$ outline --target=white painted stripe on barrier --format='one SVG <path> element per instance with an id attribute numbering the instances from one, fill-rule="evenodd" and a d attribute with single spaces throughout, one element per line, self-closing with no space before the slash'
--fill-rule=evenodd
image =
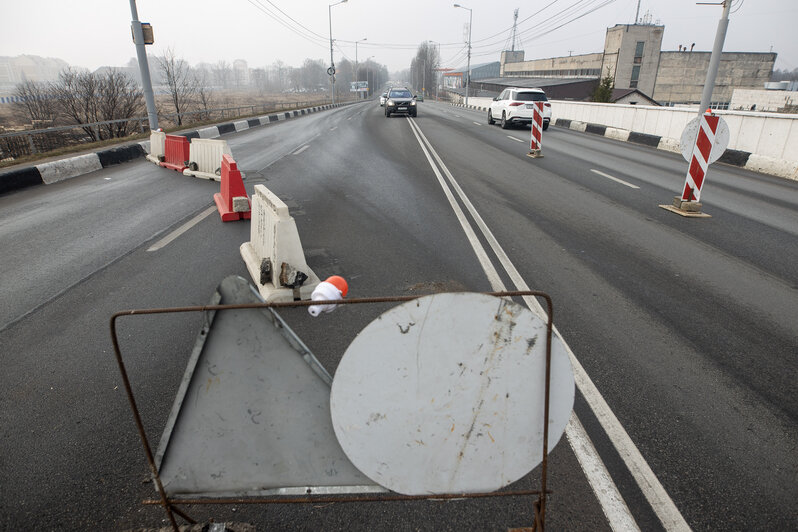
<path id="1" fill-rule="evenodd" d="M 625 142 L 627 142 L 630 133 L 628 130 L 622 129 L 617 128 L 607 127 L 605 131 L 605 137 Z"/>
<path id="2" fill-rule="evenodd" d="M 658 144 L 657 149 L 667 151 L 674 153 L 681 153 L 680 140 L 662 137 Z"/>
<path id="3" fill-rule="evenodd" d="M 242 131 L 250 128 L 249 127 L 247 120 L 244 120 L 240 121 L 234 122 L 234 125 L 236 132 Z"/>
<path id="4" fill-rule="evenodd" d="M 262 116 L 258 117 L 258 121 L 259 119 L 261 126 L 270 124 L 271 120 L 269 119 L 268 115 L 264 115 L 266 116 Z"/>
<path id="5" fill-rule="evenodd" d="M 203 139 L 215 138 L 220 136 L 218 128 L 215 126 L 211 126 L 198 130 L 199 137 Z"/>
<path id="6" fill-rule="evenodd" d="M 91 172 L 102 169 L 99 157 L 96 153 L 92 153 L 42 164 L 36 166 L 40 173 L 44 184 L 50 184 L 82 175 Z"/>
<path id="7" fill-rule="evenodd" d="M 587 124 L 586 122 L 576 121 L 572 121 L 570 125 L 570 129 L 573 130 L 581 132 L 585 132 L 586 130 Z"/>
<path id="8" fill-rule="evenodd" d="M 138 144 L 141 146 L 145 153 L 145 154 L 149 154 L 150 152 L 150 145 L 151 145 L 150 141 L 140 141 Z"/>
<path id="9" fill-rule="evenodd" d="M 798 181 L 798 162 L 787 161 L 780 159 L 776 159 L 755 154 L 751 154 L 748 159 L 744 167 L 745 169 L 753 171 L 765 173 L 789 179 Z"/>

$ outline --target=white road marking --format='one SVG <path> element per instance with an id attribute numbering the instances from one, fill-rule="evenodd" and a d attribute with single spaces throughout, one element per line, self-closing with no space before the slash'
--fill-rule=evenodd
<path id="1" fill-rule="evenodd" d="M 475 121 L 472 123 L 478 126 L 481 126 L 482 124 L 478 122 Z"/>
<path id="2" fill-rule="evenodd" d="M 524 143 L 527 142 L 523 140 L 513 136 L 509 135 L 507 135 L 507 138 L 514 140 L 518 142 Z"/>
<path id="3" fill-rule="evenodd" d="M 304 151 L 309 148 L 309 144 L 306 144 L 304 145 L 295 151 L 294 150 L 293 155 L 298 155 L 302 153 Z"/>
<path id="4" fill-rule="evenodd" d="M 597 170 L 591 168 L 591 172 L 592 172 L 606 178 L 626 186 L 635 189 L 639 189 L 639 187 L 635 185 Z"/>
<path id="5" fill-rule="evenodd" d="M 210 214 L 217 211 L 217 207 L 215 205 L 208 208 L 190 220 L 173 231 L 146 250 L 148 252 L 156 251 L 164 247 L 197 224 Z"/>
<path id="6" fill-rule="evenodd" d="M 570 358 L 577 386 L 621 457 L 665 529 L 669 531 L 690 531 L 689 526 L 627 433 L 577 359 L 567 343 L 563 342 Z M 637 528 L 627 506 L 618 504 L 622 498 L 600 458 L 597 454 L 593 456 L 585 455 L 581 459 L 589 460 L 591 470 L 582 468 L 613 530 L 629 530 L 629 523 L 633 524 L 632 530 Z M 526 292 L 529 288 L 475 208 L 417 125 L 410 119 L 415 136 L 424 140 L 454 189 L 469 212 L 517 289 Z M 586 453 L 595 452 L 595 448 L 580 441 L 581 433 L 570 422 L 565 431 L 570 443 L 574 438 L 578 445 L 571 445 L 575 453 Z M 494 290 L 505 290 L 500 278 L 495 285 L 492 277 L 499 275 L 491 263 L 486 272 Z M 524 297 L 526 304 L 541 316 L 546 318 L 546 313 L 535 298 Z M 457 204 L 458 217 L 463 225 L 462 212 Z M 474 232 L 469 225 L 463 228 L 467 234 Z M 478 257 L 486 252 L 475 249 Z M 592 470 L 599 467 L 599 476 Z M 445 190 L 448 199 L 452 193 Z M 469 236 L 472 247 L 475 241 Z M 437 176 L 441 175 L 432 165 Z M 427 153 L 422 143 L 422 149 Z"/>
<path id="7" fill-rule="evenodd" d="M 458 118 L 461 118 L 461 115 L 455 115 L 457 114 L 453 115 Z"/>
<path id="8" fill-rule="evenodd" d="M 335 127 L 330 128 L 330 131 L 335 131 L 333 130 L 337 129 L 338 126 L 333 126 Z"/>

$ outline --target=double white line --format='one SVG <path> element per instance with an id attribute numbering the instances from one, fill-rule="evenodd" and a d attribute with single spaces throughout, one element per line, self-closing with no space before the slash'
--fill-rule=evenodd
<path id="1" fill-rule="evenodd" d="M 576 385 L 591 408 L 665 529 L 669 531 L 691 530 L 688 525 L 645 460 L 571 350 L 564 341 L 574 372 Z M 504 292 L 506 288 L 475 231 L 456 199 L 457 195 L 517 289 L 524 291 L 529 288 L 475 208 L 414 120 L 408 117 L 408 122 L 466 236 L 471 244 L 493 290 Z M 577 416 L 573 413 L 566 430 L 566 436 L 613 530 L 640 530 Z M 526 305 L 545 319 L 546 313 L 534 297 L 526 297 Z"/>

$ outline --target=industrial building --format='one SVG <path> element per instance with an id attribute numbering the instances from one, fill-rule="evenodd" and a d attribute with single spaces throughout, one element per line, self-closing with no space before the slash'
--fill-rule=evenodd
<path id="1" fill-rule="evenodd" d="M 500 62 L 500 78 L 515 78 L 598 79 L 608 76 L 613 77 L 615 89 L 635 89 L 663 105 L 693 105 L 699 103 L 710 59 L 711 52 L 694 51 L 694 43 L 671 52 L 660 50 L 665 26 L 653 24 L 625 24 L 607 28 L 603 52 L 524 61 L 524 51 L 502 52 Z M 734 89 L 762 89 L 770 79 L 777 54 L 772 52 L 723 52 L 713 95 L 712 107 L 728 109 Z"/>

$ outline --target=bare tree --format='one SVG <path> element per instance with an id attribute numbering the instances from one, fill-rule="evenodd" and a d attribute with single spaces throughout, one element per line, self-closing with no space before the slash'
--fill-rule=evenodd
<path id="1" fill-rule="evenodd" d="M 100 83 L 97 76 L 90 72 L 80 71 L 68 66 L 59 75 L 59 80 L 52 85 L 61 112 L 66 118 L 78 124 L 87 124 L 99 121 L 98 104 L 100 97 Z M 90 127 L 83 127 L 84 132 L 93 140 L 99 140 L 98 131 Z"/>
<path id="2" fill-rule="evenodd" d="M 130 119 L 142 114 L 144 109 L 143 94 L 135 81 L 120 70 L 111 67 L 99 81 L 100 83 L 98 110 L 99 117 L 104 121 Z M 126 136 L 133 132 L 135 127 L 132 122 L 120 122 L 113 124 L 108 124 L 103 128 L 109 138 Z"/>
<path id="3" fill-rule="evenodd" d="M 54 94 L 52 89 L 49 84 L 41 82 L 26 81 L 16 86 L 14 93 L 18 100 L 14 102 L 14 109 L 20 115 L 33 122 L 38 121 L 52 122 L 56 119 L 58 111 Z"/>
<path id="4" fill-rule="evenodd" d="M 193 105 L 197 92 L 197 82 L 188 63 L 183 58 L 178 58 L 172 48 L 167 48 L 163 56 L 157 58 L 158 64 L 165 80 L 170 99 L 171 104 L 177 114 L 177 124 L 182 126 L 182 114 L 188 111 Z"/>
<path id="5" fill-rule="evenodd" d="M 213 97 L 212 90 L 208 81 L 208 74 L 206 70 L 195 70 L 193 74 L 195 78 L 196 88 L 196 98 L 198 106 L 206 112 L 202 113 L 202 118 L 207 120 L 211 117 L 207 111 L 212 107 Z"/>

